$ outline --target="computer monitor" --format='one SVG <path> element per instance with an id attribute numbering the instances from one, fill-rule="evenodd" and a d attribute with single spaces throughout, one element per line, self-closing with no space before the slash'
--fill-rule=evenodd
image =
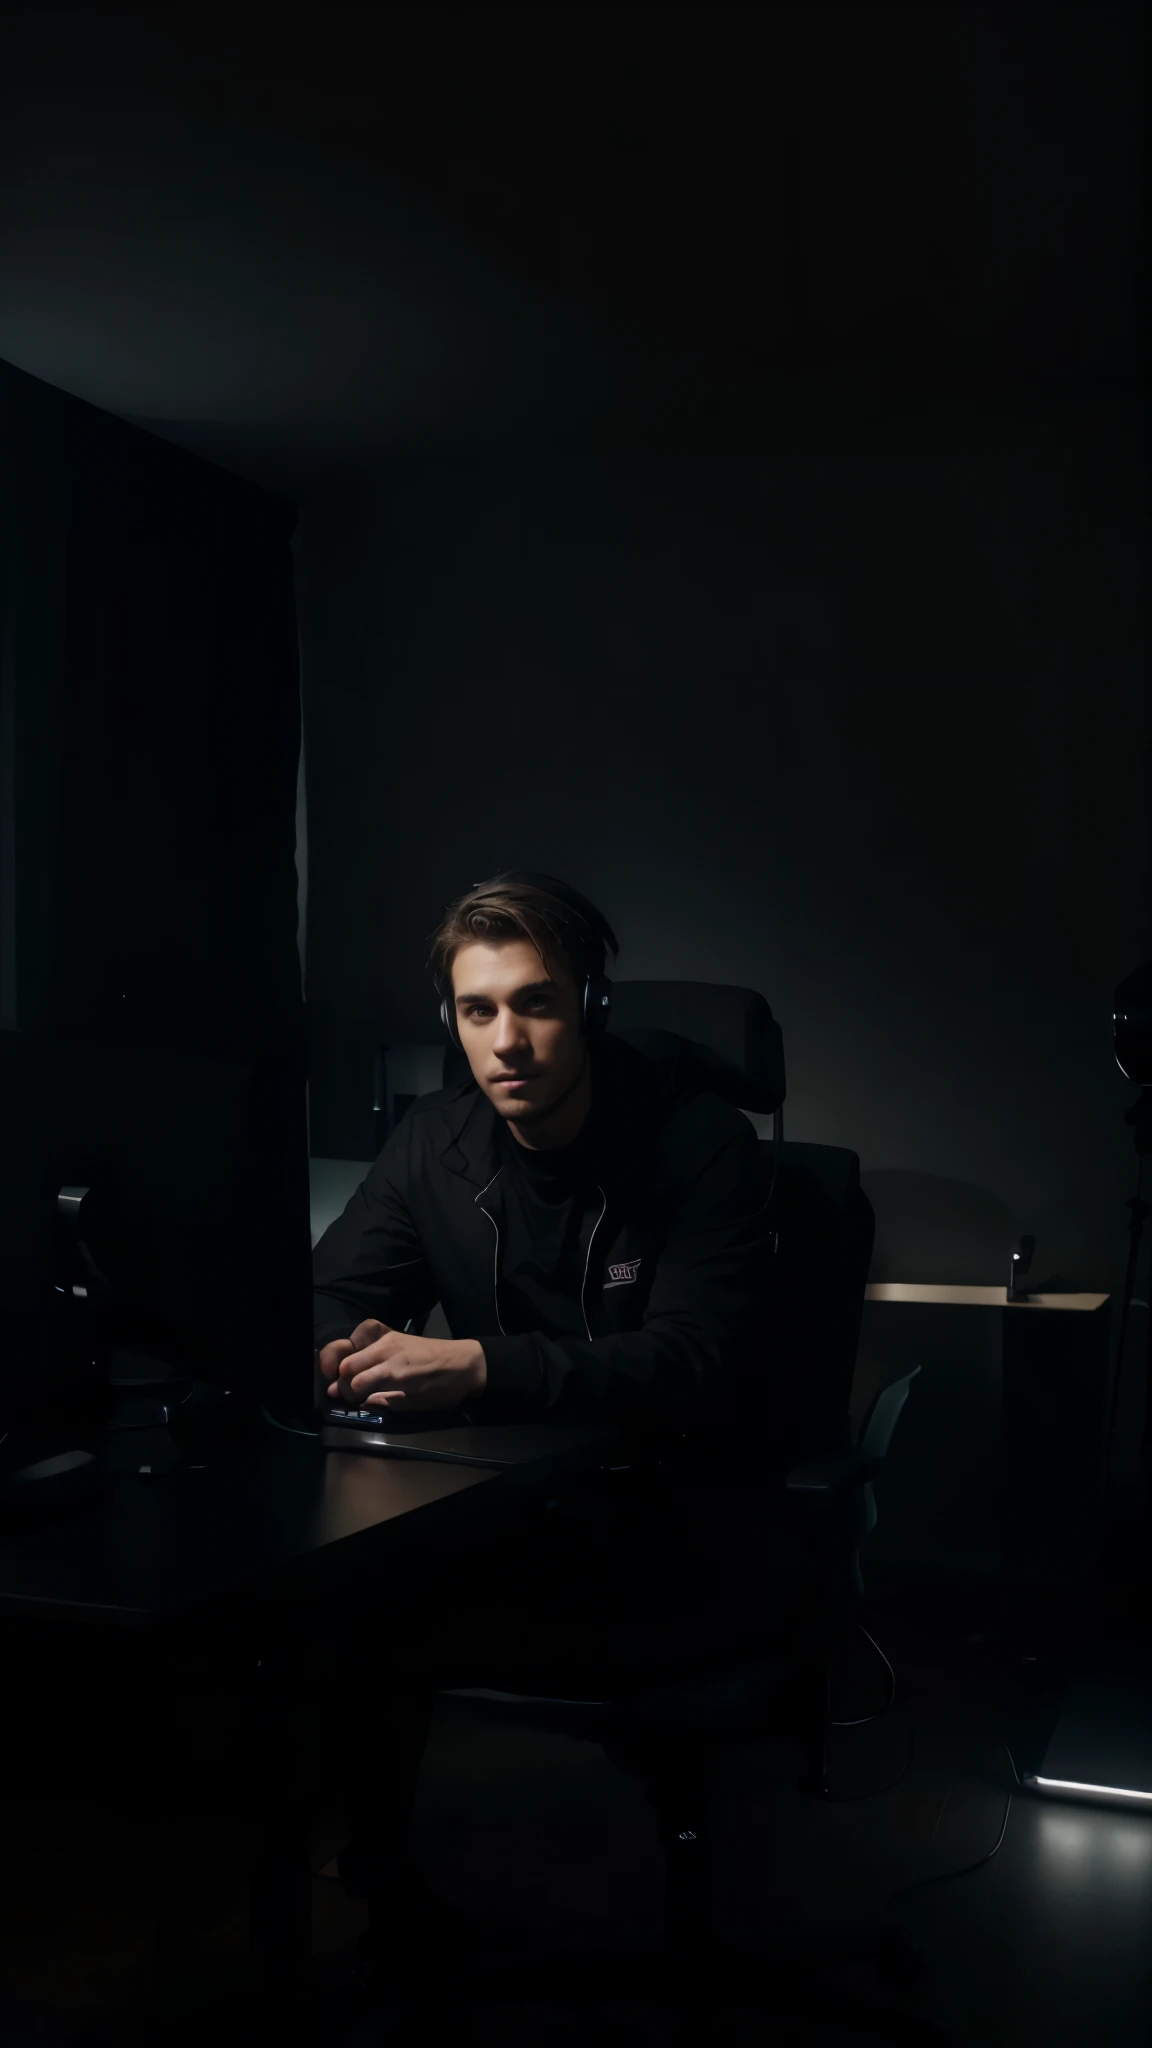
<path id="1" fill-rule="evenodd" d="M 0 1031 L 0 1424 L 68 1422 L 68 1403 L 90 1408 L 112 1361 L 122 1388 L 171 1375 L 229 1392 L 238 1409 L 311 1428 L 314 1396 L 306 1108 L 303 1077 L 278 1056 L 227 1059 L 73 1042 L 37 1034 Z M 85 1190 L 80 1231 L 91 1286 L 72 1286 L 65 1271 L 68 1203 L 64 1190 Z M 102 1342 L 76 1350 L 77 1338 L 99 1328 Z"/>

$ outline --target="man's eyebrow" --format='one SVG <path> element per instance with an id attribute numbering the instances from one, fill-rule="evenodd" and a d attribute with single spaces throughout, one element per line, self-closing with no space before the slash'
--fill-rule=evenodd
<path id="1" fill-rule="evenodd" d="M 558 985 L 550 978 L 525 985 L 513 992 L 513 999 L 540 993 L 553 992 Z M 458 1006 L 472 1002 L 487 1002 L 491 1000 L 488 994 L 472 992 L 457 995 L 455 1001 Z"/>

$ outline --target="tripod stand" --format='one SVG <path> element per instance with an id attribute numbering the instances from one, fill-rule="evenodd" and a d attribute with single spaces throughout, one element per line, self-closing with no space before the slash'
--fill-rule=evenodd
<path id="1" fill-rule="evenodd" d="M 1095 1625 L 1081 1636 L 1059 1714 L 1042 1763 L 1021 1780 L 1029 1790 L 1043 1796 L 1108 1805 L 1146 1814 L 1152 1806 L 1152 1674 L 1148 1666 L 1146 1608 L 1152 1526 L 1152 1344 L 1148 1345 L 1147 1402 L 1140 1457 L 1140 1523 L 1136 1544 L 1130 1531 L 1117 1537 L 1103 1575 L 1095 1577 Z M 1129 1315 L 1132 1306 L 1148 1204 L 1142 1197 L 1144 1162 L 1152 1146 L 1152 1089 L 1145 1085 L 1125 1119 L 1134 1126 L 1139 1164 L 1137 1194 L 1129 1199 L 1129 1251 L 1104 1454 L 1106 1500 L 1108 1453 L 1113 1440 Z M 1123 1615 L 1125 1644 L 1112 1640 L 1107 1620 L 1102 1638 L 1097 1625 L 1110 1611 L 1112 1623 Z M 1134 1644 L 1129 1630 L 1136 1617 L 1140 1642 Z"/>
<path id="2" fill-rule="evenodd" d="M 1112 1443 L 1120 1392 L 1126 1338 L 1136 1282 L 1145 1223 L 1152 1206 L 1142 1196 L 1145 1161 L 1152 1152 L 1152 1088 L 1144 1086 L 1137 1100 L 1126 1113 L 1125 1122 L 1134 1126 L 1135 1147 L 1139 1161 L 1137 1191 L 1126 1203 L 1130 1213 L 1129 1247 L 1106 1439 L 1108 1447 Z M 1150 1316 L 1145 1379 L 1145 1405 L 1140 1457 L 1140 1484 L 1144 1541 L 1152 1532 L 1152 1320 Z"/>

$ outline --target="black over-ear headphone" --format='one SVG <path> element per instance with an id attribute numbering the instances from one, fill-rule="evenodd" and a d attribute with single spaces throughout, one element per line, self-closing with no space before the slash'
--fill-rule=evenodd
<path id="1" fill-rule="evenodd" d="M 586 898 L 557 878 L 537 872 L 518 871 L 496 874 L 487 884 L 473 883 L 473 889 L 507 883 L 535 885 L 569 907 L 573 914 L 566 942 L 585 968 L 580 1011 L 582 1033 L 589 1039 L 599 1038 L 607 1028 L 611 1011 L 612 985 L 604 972 L 606 950 L 617 956 L 619 950 L 615 935 L 601 912 Z M 460 1049 L 450 969 L 446 977 L 437 977 L 441 1020 L 453 1045 Z"/>

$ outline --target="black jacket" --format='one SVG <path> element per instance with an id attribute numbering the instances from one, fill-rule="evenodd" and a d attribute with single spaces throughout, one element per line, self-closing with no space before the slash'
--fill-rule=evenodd
<path id="1" fill-rule="evenodd" d="M 365 1317 L 420 1330 L 438 1300 L 454 1337 L 477 1337 L 487 1358 L 487 1391 L 468 1405 L 473 1420 L 606 1420 L 659 1429 L 717 1417 L 730 1378 L 763 1363 L 765 1297 L 772 1260 L 767 1176 L 754 1128 L 741 1111 L 720 1101 L 683 1058 L 654 1060 L 610 1035 L 592 1046 L 594 1126 L 579 1239 L 583 1279 L 563 1336 L 544 1329 L 508 1333 L 513 1278 L 502 1263 L 509 1243 L 509 1138 L 492 1106 L 473 1079 L 418 1099 L 403 1117 L 368 1174 L 313 1251 L 315 1346 L 349 1334 Z"/>

